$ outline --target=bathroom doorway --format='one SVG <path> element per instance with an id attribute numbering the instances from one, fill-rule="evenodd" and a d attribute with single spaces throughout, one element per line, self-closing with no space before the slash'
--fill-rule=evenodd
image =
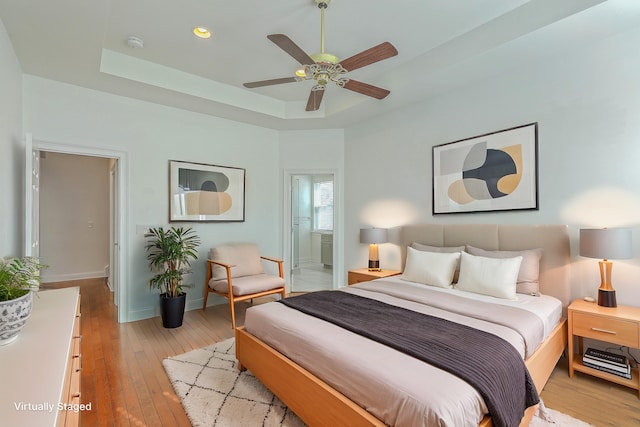
<path id="1" fill-rule="evenodd" d="M 295 174 L 290 176 L 291 200 L 290 212 L 291 222 L 291 249 L 290 278 L 291 292 L 307 292 L 334 289 L 334 220 L 335 216 L 334 201 L 334 174 Z"/>

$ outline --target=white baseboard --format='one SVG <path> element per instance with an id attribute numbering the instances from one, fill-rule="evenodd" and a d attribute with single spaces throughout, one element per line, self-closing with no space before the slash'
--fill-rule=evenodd
<path id="1" fill-rule="evenodd" d="M 42 277 L 42 283 L 50 283 L 64 281 L 69 281 L 86 279 L 99 278 L 105 278 L 104 271 L 96 271 L 92 272 L 87 272 L 66 274 L 48 275 L 44 271 Z"/>
<path id="2" fill-rule="evenodd" d="M 150 318 L 158 317 L 160 316 L 159 303 L 154 306 L 138 310 L 128 311 L 127 322 L 142 320 Z M 203 299 L 202 297 L 194 300 L 187 300 L 186 303 L 185 311 L 189 311 L 202 309 Z M 219 305 L 229 301 L 224 298 L 211 293 L 207 306 Z"/>
<path id="3" fill-rule="evenodd" d="M 142 320 L 159 316 L 159 309 L 153 308 L 147 308 L 145 309 L 130 311 L 127 314 L 127 322 Z"/>

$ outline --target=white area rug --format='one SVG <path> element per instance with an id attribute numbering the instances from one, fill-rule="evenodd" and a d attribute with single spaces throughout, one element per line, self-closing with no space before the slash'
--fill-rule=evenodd
<path id="1" fill-rule="evenodd" d="M 304 426 L 304 423 L 247 370 L 241 373 L 237 370 L 234 341 L 232 338 L 213 345 L 163 360 L 163 365 L 179 398 L 193 426 L 228 426 L 232 427 L 241 426 L 282 426 L 289 427 Z M 574 427 L 589 427 L 590 425 L 561 413 L 541 406 L 529 427 L 547 427 L 551 426 Z"/>
<path id="2" fill-rule="evenodd" d="M 528 427 L 547 427 L 551 426 L 570 427 L 596 427 L 591 424 L 582 421 L 552 409 L 546 408 L 542 400 L 534 417 Z"/>

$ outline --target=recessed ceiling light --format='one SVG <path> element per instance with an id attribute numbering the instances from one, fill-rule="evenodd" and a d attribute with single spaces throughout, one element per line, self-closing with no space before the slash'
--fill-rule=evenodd
<path id="1" fill-rule="evenodd" d="M 194 27 L 193 32 L 197 37 L 206 39 L 211 37 L 211 33 L 210 32 L 207 28 L 203 27 Z"/>
<path id="2" fill-rule="evenodd" d="M 127 39 L 127 45 L 132 48 L 143 48 L 144 44 L 144 42 L 139 38 L 135 36 L 129 36 Z"/>

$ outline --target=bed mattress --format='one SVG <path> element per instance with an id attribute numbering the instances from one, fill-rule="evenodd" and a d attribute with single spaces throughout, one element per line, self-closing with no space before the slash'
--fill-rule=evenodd
<path id="1" fill-rule="evenodd" d="M 256 306 L 247 310 L 245 322 L 246 330 L 326 382 L 387 424 L 398 426 L 477 426 L 487 412 L 486 406 L 478 392 L 464 381 L 453 375 L 385 346 L 279 303 L 275 302 Z M 524 358 L 528 357 L 546 337 L 561 317 L 561 302 L 549 296 L 536 297 L 518 294 L 518 301 L 509 301 L 453 290 L 438 289 L 391 278 L 362 283 L 338 290 L 352 293 L 467 325 L 495 334 L 511 343 Z M 510 316 L 497 321 L 489 321 L 480 316 L 470 317 L 461 313 L 450 301 L 461 298 L 475 306 L 492 305 L 522 308 L 540 320 L 533 323 L 538 332 L 523 334 L 508 325 L 514 322 Z M 491 311 L 509 313 L 509 310 L 496 310 Z M 526 331 L 532 325 L 524 325 Z"/>

